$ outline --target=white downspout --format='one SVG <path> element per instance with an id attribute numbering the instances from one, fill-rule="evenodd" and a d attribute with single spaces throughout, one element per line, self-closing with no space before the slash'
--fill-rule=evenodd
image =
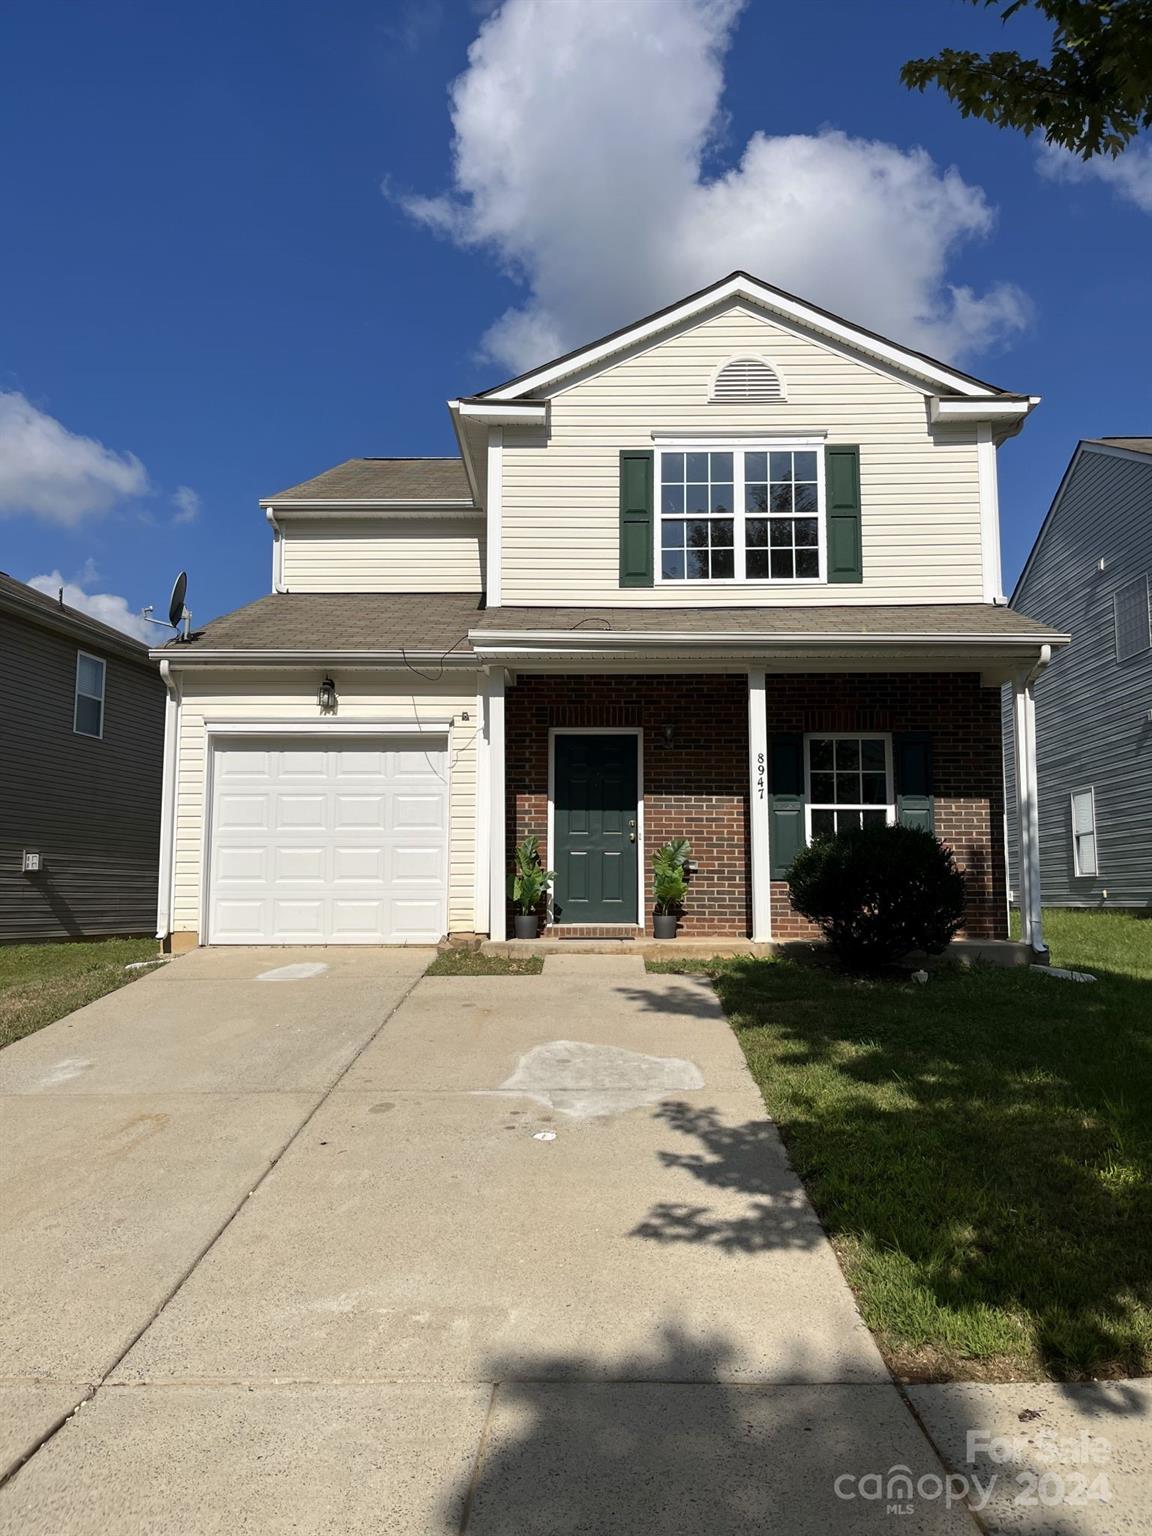
<path id="1" fill-rule="evenodd" d="M 167 658 L 161 658 L 159 664 L 160 676 L 166 688 L 162 781 L 161 812 L 157 905 L 157 939 L 164 941 L 170 937 L 173 902 L 175 822 L 175 792 L 180 722 L 180 689 Z"/>
<path id="2" fill-rule="evenodd" d="M 1051 646 L 1046 644 L 1041 647 L 1038 659 L 1029 671 L 1013 683 L 1014 707 L 1014 755 L 1016 775 L 1018 825 L 1018 866 L 1021 886 L 1020 899 L 1022 938 L 1039 958 L 1048 956 L 1043 934 L 1039 828 L 1039 815 L 1034 683 L 1051 661 Z"/>
<path id="3" fill-rule="evenodd" d="M 274 508 L 270 507 L 266 509 L 266 517 L 273 530 L 272 575 L 272 589 L 274 593 L 283 593 L 286 589 L 283 583 L 283 534 L 280 526 L 276 519 Z"/>
<path id="4" fill-rule="evenodd" d="M 506 675 L 503 669 L 493 668 L 489 676 L 487 722 L 488 726 L 489 850 L 489 900 L 488 931 L 492 941 L 506 940 L 506 810 L 505 709 Z"/>

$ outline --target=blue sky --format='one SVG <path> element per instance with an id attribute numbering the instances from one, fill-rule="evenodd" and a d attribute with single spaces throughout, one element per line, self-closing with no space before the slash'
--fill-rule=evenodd
<path id="1" fill-rule="evenodd" d="M 738 265 L 899 338 L 954 351 L 973 373 L 1045 399 L 1021 437 L 1000 453 L 1005 569 L 1012 582 L 1078 437 L 1152 430 L 1147 379 L 1152 170 L 1135 155 L 1126 180 L 1044 174 L 1036 144 L 961 118 L 940 95 L 910 95 L 897 80 L 902 60 L 944 46 L 1043 45 L 1044 31 L 1031 17 L 1009 27 L 957 0 L 814 0 L 806 6 L 727 0 L 507 0 L 504 12 L 460 3 L 212 3 L 181 7 L 9 0 L 0 28 L 3 56 L 0 278 L 0 567 L 23 579 L 59 572 L 89 594 L 124 598 L 108 616 L 163 602 L 176 569 L 190 569 L 190 605 L 198 622 L 264 595 L 269 587 L 269 539 L 257 499 L 352 455 L 453 453 L 445 399 L 498 381 L 553 338 L 570 345 L 653 307 Z M 449 90 L 483 25 L 489 38 L 456 105 L 461 167 L 454 186 Z M 655 13 L 668 25 L 666 54 L 651 51 Z M 956 305 L 951 287 L 972 289 L 972 303 Z"/>

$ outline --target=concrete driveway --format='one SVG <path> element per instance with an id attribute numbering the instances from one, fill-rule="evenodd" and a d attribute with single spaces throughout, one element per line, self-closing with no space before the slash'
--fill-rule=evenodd
<path id="1" fill-rule="evenodd" d="M 550 956 L 542 977 L 421 978 L 428 951 L 199 951 L 2 1052 L 4 1136 L 0 1376 L 8 1467 L 33 1453 L 0 1491 L 0 1533 L 382 1532 L 392 1536 L 565 1536 L 890 1530 L 884 1503 L 850 1494 L 858 1476 L 904 1465 L 918 1478 L 943 1469 L 888 1377 L 707 983 L 646 973 L 637 958 Z M 900 1521 L 902 1532 L 973 1531 L 970 1516 L 936 1497 Z"/>

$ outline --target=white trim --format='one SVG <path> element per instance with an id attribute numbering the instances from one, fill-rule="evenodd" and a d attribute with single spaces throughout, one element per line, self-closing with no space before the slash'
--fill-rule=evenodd
<path id="1" fill-rule="evenodd" d="M 179 741 L 181 726 L 179 685 L 171 675 L 167 661 L 162 659 L 159 666 L 160 675 L 166 689 L 161 798 L 161 819 L 159 843 L 156 938 L 165 940 L 171 931 L 174 907 L 175 836 L 179 755 Z"/>
<path id="2" fill-rule="evenodd" d="M 815 809 L 885 811 L 887 825 L 895 825 L 897 813 L 892 732 L 864 730 L 838 732 L 818 730 L 804 733 L 805 794 L 804 798 L 805 842 L 811 844 L 811 813 L 814 807 L 811 786 L 810 744 L 813 739 L 861 741 L 883 739 L 885 746 L 886 794 L 891 797 L 882 805 L 819 802 Z"/>
<path id="3" fill-rule="evenodd" d="M 555 864 L 555 738 L 561 735 L 576 736 L 632 735 L 637 738 L 636 789 L 637 822 L 636 831 L 637 883 L 637 905 L 636 926 L 644 929 L 645 871 L 644 809 L 644 738 L 643 727 L 589 727 L 550 727 L 548 733 L 547 846 L 548 863 Z M 580 921 L 576 926 L 614 928 L 620 924 L 609 922 L 591 923 Z M 551 915 L 552 895 L 550 891 L 549 908 Z"/>
<path id="4" fill-rule="evenodd" d="M 488 726 L 489 856 L 489 915 L 488 930 L 491 941 L 503 941 L 507 934 L 507 900 L 505 884 L 507 856 L 506 796 L 506 737 L 505 732 L 506 678 L 503 669 L 493 669 L 489 679 L 487 721 Z"/>
<path id="5" fill-rule="evenodd" d="M 458 502 L 392 504 L 311 502 L 288 506 L 281 504 L 266 509 L 268 514 L 275 512 L 276 519 L 285 523 L 315 521 L 319 523 L 343 521 L 375 521 L 385 523 L 413 520 L 448 521 L 466 521 L 483 519 L 483 510 L 470 500 L 462 499 Z"/>
<path id="6" fill-rule="evenodd" d="M 984 602 L 1004 606 L 1007 601 L 1002 589 L 997 461 L 997 450 L 990 423 L 982 422 L 977 424 L 978 490 L 981 526 L 982 587 Z"/>
<path id="7" fill-rule="evenodd" d="M 1040 397 L 1032 396 L 1024 400 L 1008 400 L 988 396 L 978 399 L 960 399 L 931 396 L 929 400 L 929 413 L 932 424 L 960 421 L 986 422 L 1024 419 L 1040 402 Z"/>
<path id="8" fill-rule="evenodd" d="M 233 649 L 188 647 L 178 644 L 152 650 L 148 654 L 152 660 L 167 660 L 172 667 L 195 666 L 202 663 L 219 663 L 238 668 L 269 663 L 297 666 L 316 665 L 364 666 L 403 671 L 412 663 L 430 662 L 448 669 L 470 669 L 479 666 L 476 656 L 468 653 L 446 654 L 440 651 L 425 650 L 351 651 L 319 650 Z"/>
<path id="9" fill-rule="evenodd" d="M 771 358 L 758 353 L 746 351 L 730 355 L 715 368 L 710 379 L 706 403 L 723 405 L 740 404 L 775 404 L 787 402 L 788 392 L 781 369 Z M 730 396 L 717 398 L 715 391 L 716 385 L 722 373 L 731 365 L 748 362 L 759 363 L 773 375 L 779 388 L 779 394 L 765 398 Z"/>
<path id="10" fill-rule="evenodd" d="M 512 425 L 521 424 L 545 424 L 547 419 L 547 402 L 520 403 L 513 405 L 498 402 L 453 400 L 449 402 L 449 409 L 464 419 L 475 419 L 486 422 Z"/>
<path id="11" fill-rule="evenodd" d="M 489 428 L 487 463 L 486 532 L 486 571 L 485 592 L 487 607 L 501 607 L 502 515 L 502 480 L 503 430 L 499 425 Z"/>
<path id="12" fill-rule="evenodd" d="M 217 720 L 205 719 L 203 727 L 207 734 L 225 736 L 279 736 L 290 735 L 354 737 L 378 735 L 407 736 L 425 735 L 444 736 L 450 731 L 453 721 L 449 719 L 396 720 L 375 718 L 371 720 L 343 720 L 325 719 L 301 720 L 298 716 L 290 719 Z"/>
<path id="13" fill-rule="evenodd" d="M 768 749 L 765 683 L 765 671 L 748 671 L 749 807 L 749 819 L 752 931 L 752 941 L 769 941 L 772 936 L 771 905 L 771 864 L 767 753 Z"/>
<path id="14" fill-rule="evenodd" d="M 805 649 L 825 646 L 842 649 L 915 648 L 944 648 L 955 645 L 986 648 L 1006 647 L 1036 650 L 1046 645 L 1068 644 L 1071 636 L 1062 634 L 1041 637 L 1032 635 L 904 632 L 715 632 L 621 631 L 585 629 L 502 631 L 470 630 L 468 640 L 488 654 L 499 655 L 539 647 L 561 651 L 612 651 L 627 647 L 657 650 L 690 646 L 693 650 L 732 649 L 754 653 L 760 650 Z"/>
<path id="15" fill-rule="evenodd" d="M 349 509 L 376 510 L 408 510 L 421 515 L 439 510 L 475 509 L 475 502 L 470 498 L 432 498 L 425 500 L 410 498 L 361 498 L 313 497 L 309 498 L 274 498 L 260 500 L 259 506 L 277 513 L 302 511 L 321 512 L 334 509 L 342 511 Z"/>
<path id="16" fill-rule="evenodd" d="M 473 932 L 488 933 L 493 849 L 490 827 L 491 805 L 489 781 L 490 763 L 488 681 L 482 673 L 477 679 L 476 712 L 477 729 L 475 734 L 476 748 L 474 882 Z"/>
<path id="17" fill-rule="evenodd" d="M 1074 872 L 1074 878 L 1093 879 L 1100 878 L 1100 865 L 1094 785 L 1087 785 L 1080 788 L 1070 790 L 1069 803 L 1071 822 L 1071 832 Z M 1091 798 L 1091 833 L 1095 854 L 1095 869 L 1087 872 L 1080 869 L 1079 846 L 1075 815 L 1075 801 L 1077 796 L 1086 794 Z"/>
<path id="18" fill-rule="evenodd" d="M 452 722 L 387 723 L 378 721 L 272 721 L 264 719 L 253 721 L 212 721 L 205 719 L 203 723 L 203 757 L 201 781 L 203 788 L 199 891 L 197 920 L 201 946 L 212 944 L 210 888 L 216 752 L 231 738 L 246 738 L 301 736 L 310 737 L 323 747 L 325 738 L 333 734 L 339 739 L 356 739 L 378 736 L 399 738 L 417 735 L 436 736 L 443 740 L 445 761 L 446 866 L 443 894 L 443 923 L 445 936 L 449 931 L 451 895 L 452 779 Z"/>
<path id="19" fill-rule="evenodd" d="M 104 735 L 107 683 L 107 662 L 105 658 L 78 647 L 77 651 L 74 678 L 73 734 L 78 735 L 90 740 L 102 740 Z M 100 730 L 96 733 L 81 730 L 77 725 L 78 705 L 82 697 L 89 700 L 97 700 L 100 705 Z M 100 668 L 100 695 L 80 691 L 80 668 L 81 658 L 97 663 Z"/>
<path id="20" fill-rule="evenodd" d="M 715 445 L 692 438 L 661 440 L 654 451 L 653 476 L 653 569 L 655 586 L 679 588 L 728 588 L 818 587 L 827 585 L 825 465 L 821 442 L 793 437 L 774 439 L 762 437 L 746 440 L 728 449 L 733 455 L 734 576 L 728 578 L 664 578 L 662 574 L 662 459 L 665 454 L 725 451 Z M 751 578 L 746 577 L 746 522 L 751 515 L 744 510 L 746 478 L 745 455 L 758 451 L 767 454 L 775 452 L 815 452 L 818 505 L 815 514 L 792 514 L 811 518 L 817 522 L 819 571 L 817 577 Z M 702 514 L 703 520 L 720 520 L 716 514 Z M 771 511 L 762 515 L 771 522 Z M 672 513 L 670 518 L 690 515 Z"/>
<path id="21" fill-rule="evenodd" d="M 1016 679 L 1013 685 L 1014 750 L 1018 821 L 1018 869 L 1020 880 L 1021 937 L 1037 954 L 1045 953 L 1042 920 L 1035 720 L 1035 706 L 1030 673 L 1027 679 Z"/>
<path id="22" fill-rule="evenodd" d="M 827 439 L 827 429 L 812 426 L 777 428 L 758 426 L 745 429 L 719 429 L 712 431 L 692 431 L 691 446 L 697 448 L 713 448 L 717 444 L 730 443 L 754 447 L 758 445 L 778 449 L 783 446 L 820 448 Z M 687 442 L 683 429 L 653 429 L 649 435 L 656 444 L 666 444 L 671 447 Z"/>
<path id="23" fill-rule="evenodd" d="M 489 400 L 510 401 L 540 389 L 573 372 L 584 369 L 729 299 L 742 298 L 851 345 L 855 350 L 877 357 L 918 378 L 928 380 L 965 396 L 988 398 L 988 387 L 876 336 L 871 336 L 845 321 L 821 312 L 793 296 L 781 294 L 743 273 L 735 273 L 730 278 L 571 356 L 549 364 L 508 385 L 484 393 Z"/>

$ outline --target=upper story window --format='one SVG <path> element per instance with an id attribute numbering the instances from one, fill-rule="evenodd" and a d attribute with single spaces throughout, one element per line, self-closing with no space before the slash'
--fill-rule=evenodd
<path id="1" fill-rule="evenodd" d="M 711 398 L 715 402 L 763 402 L 784 400 L 784 394 L 780 377 L 772 366 L 760 357 L 742 357 L 726 363 L 714 377 Z"/>
<path id="2" fill-rule="evenodd" d="M 823 456 L 814 446 L 799 443 L 723 450 L 662 449 L 658 455 L 660 526 L 659 572 L 661 581 L 766 581 L 817 582 L 824 579 Z"/>
<path id="3" fill-rule="evenodd" d="M 78 650 L 75 685 L 74 733 L 101 738 L 103 733 L 104 705 L 106 665 L 103 659 Z"/>
<path id="4" fill-rule="evenodd" d="M 1152 645 L 1152 584 L 1147 576 L 1141 576 L 1130 582 L 1116 592 L 1114 600 L 1115 643 L 1117 660 L 1123 661 L 1142 653 Z"/>

